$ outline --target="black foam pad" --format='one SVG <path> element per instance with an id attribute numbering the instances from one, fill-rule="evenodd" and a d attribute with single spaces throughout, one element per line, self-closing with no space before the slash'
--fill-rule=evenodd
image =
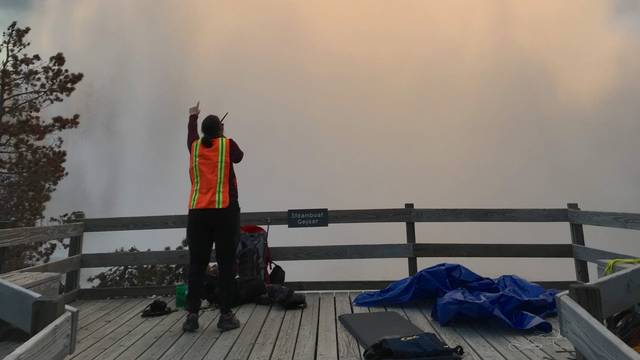
<path id="1" fill-rule="evenodd" d="M 396 337 L 409 336 L 423 333 L 423 331 L 408 320 L 397 313 L 393 312 L 372 312 L 370 313 L 344 314 L 339 316 L 339 320 L 343 325 L 358 341 L 362 347 L 367 348 L 379 340 L 386 337 Z"/>

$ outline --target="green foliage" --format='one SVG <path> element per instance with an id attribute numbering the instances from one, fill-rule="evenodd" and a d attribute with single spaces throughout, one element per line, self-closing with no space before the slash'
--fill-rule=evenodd
<path id="1" fill-rule="evenodd" d="M 107 270 L 87 279 L 90 283 L 98 282 L 94 287 L 98 288 L 111 287 L 155 286 L 172 285 L 183 282 L 185 278 L 187 269 L 187 265 L 137 265 L 133 266 L 122 266 L 112 267 Z M 117 249 L 116 252 L 141 252 L 136 247 L 132 247 L 127 250 L 123 248 Z M 186 238 L 175 250 L 185 250 L 187 246 Z M 169 247 L 165 247 L 165 252 L 172 249 Z"/>

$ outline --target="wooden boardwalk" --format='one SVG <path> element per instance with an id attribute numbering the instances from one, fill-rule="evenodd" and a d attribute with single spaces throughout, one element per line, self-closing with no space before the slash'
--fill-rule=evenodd
<path id="1" fill-rule="evenodd" d="M 558 336 L 557 328 L 552 335 L 542 336 L 538 334 L 514 331 L 497 324 L 460 324 L 453 327 L 442 327 L 430 319 L 430 306 L 410 306 L 399 308 L 363 308 L 352 306 L 351 301 L 356 294 L 344 292 L 307 293 L 308 307 L 303 310 L 284 310 L 277 306 L 270 307 L 252 304 L 247 304 L 235 309 L 243 327 L 222 334 L 216 327 L 219 311 L 210 309 L 204 310 L 200 318 L 200 332 L 184 334 L 181 328 L 185 315 L 185 311 L 178 311 L 166 316 L 154 318 L 140 318 L 140 311 L 149 303 L 149 299 L 125 299 L 76 301 L 70 305 L 80 308 L 80 322 L 76 352 L 69 358 L 78 360 L 101 359 L 117 360 L 130 359 L 181 359 L 198 360 L 205 359 L 280 360 L 303 359 L 315 360 L 342 359 L 361 360 L 362 349 L 337 320 L 337 316 L 346 313 L 368 311 L 397 311 L 425 331 L 435 332 L 450 345 L 462 345 L 466 353 L 465 359 L 533 360 L 538 359 L 574 359 L 573 346 L 565 339 Z M 174 300 L 169 297 L 168 302 L 173 308 Z M 552 319 L 553 326 L 557 325 L 556 319 Z"/>

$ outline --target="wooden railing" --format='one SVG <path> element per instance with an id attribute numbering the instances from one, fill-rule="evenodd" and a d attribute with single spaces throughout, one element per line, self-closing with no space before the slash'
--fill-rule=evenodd
<path id="1" fill-rule="evenodd" d="M 613 274 L 601 274 L 604 276 L 592 282 L 584 282 L 571 285 L 568 291 L 560 293 L 556 298 L 559 311 L 561 333 L 570 340 L 576 349 L 577 359 L 628 360 L 640 360 L 640 356 L 635 350 L 628 346 L 611 331 L 615 325 L 612 317 L 621 312 L 636 307 L 640 302 L 640 267 L 635 265 L 621 265 L 613 267 L 617 272 Z M 636 230 L 640 230 L 640 214 L 608 212 L 581 211 L 569 208 L 568 217 L 573 226 L 587 225 Z M 600 275 L 608 259 L 625 259 L 638 257 L 587 247 L 583 244 L 574 246 L 574 258 L 581 261 L 594 263 L 598 266 Z M 572 236 L 582 236 L 579 234 L 575 235 L 572 231 Z"/>
<path id="2" fill-rule="evenodd" d="M 74 352 L 78 327 L 79 315 L 78 310 L 64 303 L 65 297 L 49 297 L 21 287 L 10 282 L 0 279 L 0 296 L 2 300 L 0 308 L 0 319 L 14 328 L 19 329 L 30 335 L 30 339 L 4 358 L 6 360 L 30 359 L 44 353 L 47 359 L 62 360 L 68 355 Z"/>
<path id="3" fill-rule="evenodd" d="M 576 284 L 571 286 L 568 292 L 563 292 L 556 297 L 559 309 L 561 333 L 573 343 L 581 359 L 624 360 L 640 360 L 640 354 L 628 346 L 611 331 L 614 326 L 613 316 L 623 311 L 634 307 L 640 303 L 640 266 L 620 266 L 621 271 L 586 284 Z"/>
<path id="4" fill-rule="evenodd" d="M 404 223 L 406 227 L 406 242 L 399 244 L 332 245 L 271 247 L 272 255 L 275 261 L 406 258 L 409 276 L 417 272 L 417 259 L 423 257 L 562 258 L 573 258 L 576 264 L 576 279 L 581 282 L 589 282 L 586 264 L 597 260 L 627 256 L 584 246 L 583 225 L 607 226 L 640 229 L 640 215 L 632 214 L 582 211 L 574 204 L 569 204 L 568 208 L 540 209 L 427 209 L 413 208 L 413 204 L 406 204 L 404 208 L 352 210 L 329 210 L 328 224 Z M 80 295 L 84 297 L 128 296 L 167 293 L 175 290 L 170 286 L 116 289 L 79 289 L 77 273 L 79 269 L 129 265 L 188 264 L 188 251 L 156 251 L 108 253 L 82 253 L 82 234 L 89 232 L 100 232 L 186 228 L 187 215 L 171 215 L 166 216 L 156 216 L 83 219 L 81 223 L 49 227 L 0 230 L 0 247 L 64 237 L 71 237 L 72 243 L 68 258 L 58 261 L 21 270 L 26 271 L 47 271 L 67 273 L 66 299 L 70 300 Z M 570 225 L 571 242 L 564 244 L 479 244 L 421 243 L 415 234 L 415 224 L 423 222 L 518 222 L 537 223 L 564 222 Z M 299 282 L 289 283 L 295 289 L 370 289 L 383 287 L 388 281 L 374 281 L 343 281 Z M 240 214 L 242 224 L 273 225 L 287 225 L 287 211 L 272 212 L 252 212 Z M 542 281 L 542 285 L 566 288 L 571 282 L 561 281 Z"/>

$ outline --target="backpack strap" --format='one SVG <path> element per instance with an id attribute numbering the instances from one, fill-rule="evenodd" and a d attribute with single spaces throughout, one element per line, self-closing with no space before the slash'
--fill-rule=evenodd
<path id="1" fill-rule="evenodd" d="M 267 218 L 267 227 L 265 239 L 265 250 L 264 254 L 265 260 L 265 265 L 267 265 L 270 270 L 273 268 L 273 262 L 271 256 L 269 247 L 268 242 L 270 226 L 271 222 L 271 217 Z M 266 277 L 269 274 L 265 274 Z"/>

